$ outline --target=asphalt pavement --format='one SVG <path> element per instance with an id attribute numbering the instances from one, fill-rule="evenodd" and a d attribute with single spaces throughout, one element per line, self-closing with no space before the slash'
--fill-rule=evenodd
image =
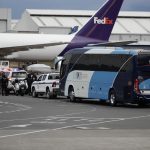
<path id="1" fill-rule="evenodd" d="M 86 100 L 80 101 L 76 103 L 70 103 L 67 99 L 60 97 L 57 99 L 51 99 L 49 100 L 44 97 L 34 98 L 28 95 L 22 96 L 17 96 L 12 95 L 8 96 L 0 96 L 0 150 L 85 150 L 104 150 L 108 149 L 115 150 L 139 150 L 150 150 L 150 106 L 140 108 L 135 105 L 130 105 L 114 107 L 109 106 L 106 104 L 98 102 L 91 100 Z"/>

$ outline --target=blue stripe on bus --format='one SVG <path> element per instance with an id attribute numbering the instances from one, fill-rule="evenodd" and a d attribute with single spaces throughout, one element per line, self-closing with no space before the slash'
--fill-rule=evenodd
<path id="1" fill-rule="evenodd" d="M 107 100 L 108 98 L 109 90 L 112 86 L 117 75 L 117 72 L 108 72 L 102 71 L 104 72 L 94 72 L 92 77 L 91 77 L 88 93 L 88 98 L 104 99 Z"/>
<path id="2" fill-rule="evenodd" d="M 127 54 L 130 55 L 128 54 L 133 55 L 137 55 L 137 51 L 125 50 L 118 49 L 113 51 L 112 50 L 111 54 Z"/>

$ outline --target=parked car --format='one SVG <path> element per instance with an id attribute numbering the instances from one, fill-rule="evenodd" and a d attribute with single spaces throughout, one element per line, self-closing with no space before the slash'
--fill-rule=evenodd
<path id="1" fill-rule="evenodd" d="M 50 99 L 51 98 L 56 98 L 58 94 L 59 90 L 59 73 L 50 73 L 48 74 L 41 74 L 38 78 L 36 82 L 35 80 L 32 84 L 31 88 L 32 96 L 34 97 L 38 97 L 38 95 L 46 95 L 46 97 Z"/>

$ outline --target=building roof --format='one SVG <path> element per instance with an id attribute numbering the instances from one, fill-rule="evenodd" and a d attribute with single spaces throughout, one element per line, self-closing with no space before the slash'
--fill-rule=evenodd
<path id="1" fill-rule="evenodd" d="M 27 14 L 29 15 L 31 20 L 36 24 L 38 30 L 39 27 L 43 28 L 50 27 L 54 28 L 55 27 L 59 28 L 70 27 L 79 26 L 80 29 L 89 19 L 95 12 L 96 11 L 82 10 L 52 10 L 30 9 L 26 9 L 25 13 L 23 14 Z M 150 34 L 150 12 L 132 12 L 126 11 L 124 12 L 120 12 L 112 32 L 112 34 L 143 34 L 145 35 Z M 22 20 L 24 20 L 23 17 Z"/>
<path id="2" fill-rule="evenodd" d="M 95 11 L 83 10 L 56 10 L 50 9 L 52 10 L 46 9 L 26 9 L 26 10 L 30 15 L 37 16 L 47 16 L 45 15 L 50 16 L 54 16 L 52 15 L 57 16 L 85 16 L 83 17 L 87 16 L 88 16 L 88 17 L 92 15 Z"/>

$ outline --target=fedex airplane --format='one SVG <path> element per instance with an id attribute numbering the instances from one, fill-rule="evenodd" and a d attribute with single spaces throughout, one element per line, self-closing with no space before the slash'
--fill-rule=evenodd
<path id="1" fill-rule="evenodd" d="M 0 36 L 0 57 L 8 58 L 8 59 L 39 60 L 52 60 L 58 56 L 62 56 L 68 51 L 73 48 L 76 48 L 83 47 L 89 44 L 95 44 L 108 42 L 111 33 L 117 17 L 123 2 L 123 0 L 107 0 L 103 5 L 91 18 L 77 33 L 69 35 L 59 35 L 53 34 L 49 35 L 45 34 L 22 34 L 16 33 L 18 34 L 8 33 L 1 33 Z"/>

